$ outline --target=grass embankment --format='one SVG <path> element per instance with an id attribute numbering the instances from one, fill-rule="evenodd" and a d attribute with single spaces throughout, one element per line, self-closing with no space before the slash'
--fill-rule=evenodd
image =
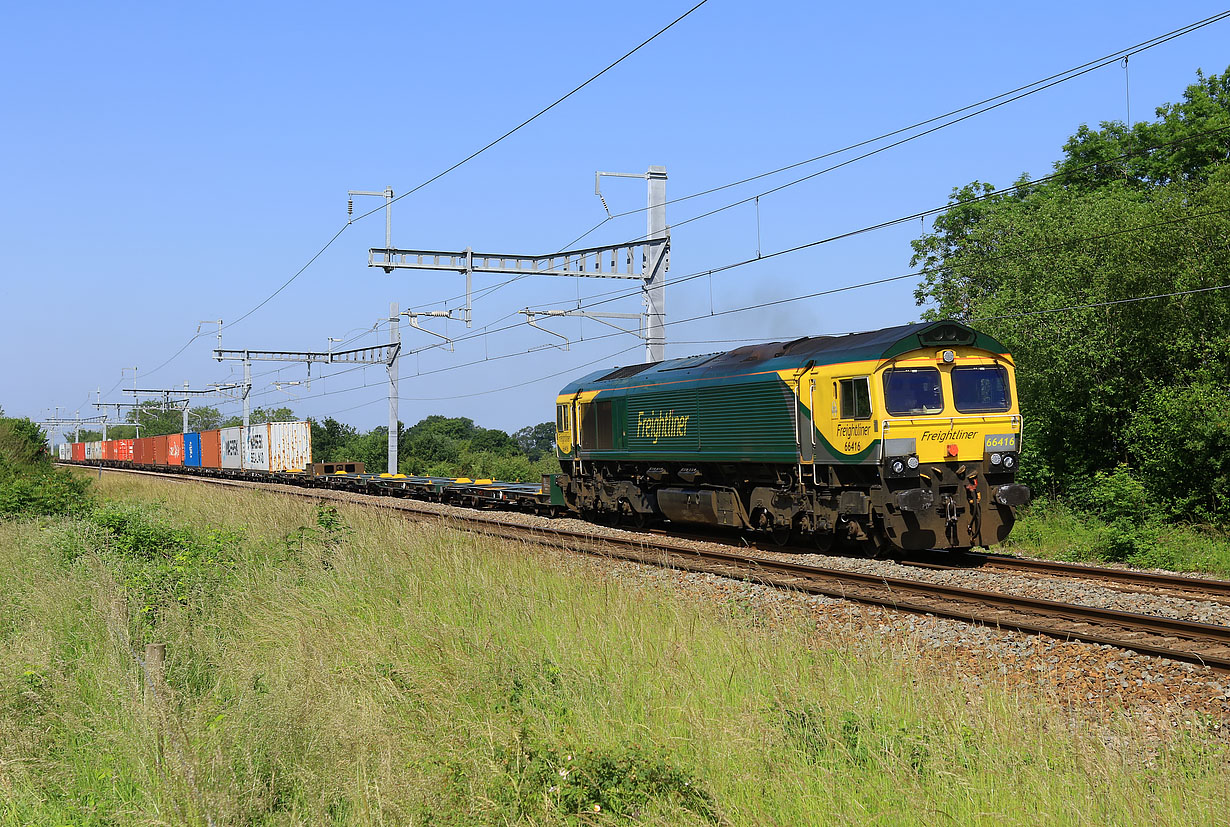
<path id="1" fill-rule="evenodd" d="M 560 558 L 424 525 L 372 508 L 321 506 L 272 494 L 106 476 L 98 488 L 111 501 L 86 518 L 0 523 L 0 824 L 82 825 L 214 822 L 218 824 L 503 824 L 606 823 L 709 824 L 1213 824 L 1225 818 L 1226 752 L 1191 735 L 1158 746 L 1132 731 L 1126 720 L 1112 732 L 1087 732 L 1063 714 L 995 690 L 970 700 L 948 676 L 923 673 L 908 656 L 871 641 L 837 647 L 821 642 L 803 621 L 768 627 L 739 607 L 679 598 L 670 589 L 603 578 Z M 149 639 L 167 642 L 166 684 L 143 696 L 134 654 Z"/>
<path id="2" fill-rule="evenodd" d="M 1230 578 L 1230 538 L 1218 529 L 1182 524 L 1159 518 L 1138 520 L 1114 519 L 1082 513 L 1056 500 L 1042 499 L 1022 511 L 1007 542 L 998 550 L 1057 560 L 1097 563 L 1122 563 L 1141 568 L 1157 568 L 1180 572 L 1196 572 Z"/>

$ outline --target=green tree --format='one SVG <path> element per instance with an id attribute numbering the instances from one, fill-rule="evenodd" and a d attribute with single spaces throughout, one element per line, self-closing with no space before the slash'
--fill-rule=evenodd
<path id="1" fill-rule="evenodd" d="M 537 425 L 524 427 L 514 433 L 513 438 L 519 448 L 531 461 L 536 462 L 544 455 L 554 453 L 555 445 L 555 422 L 545 422 Z"/>
<path id="2" fill-rule="evenodd" d="M 50 462 L 47 446 L 47 435 L 41 428 L 28 418 L 5 418 L 0 407 L 0 465 L 12 468 L 17 467 L 48 466 Z"/>
<path id="3" fill-rule="evenodd" d="M 13 517 L 31 515 L 53 515 L 77 512 L 90 507 L 89 481 L 66 470 L 54 468 L 47 451 L 46 434 L 27 418 L 5 418 L 0 409 L 0 517 Z"/>
<path id="4" fill-rule="evenodd" d="M 268 409 L 261 407 L 252 408 L 249 413 L 249 424 L 255 425 L 271 422 L 286 422 L 301 421 L 291 409 L 283 406 Z M 218 427 L 234 427 L 243 425 L 242 416 L 232 416 L 221 421 Z"/>
<path id="5" fill-rule="evenodd" d="M 323 422 L 309 421 L 311 425 L 313 462 L 330 462 L 336 451 L 357 435 L 356 429 L 351 426 L 341 423 L 331 417 L 326 417 Z"/>
<path id="6" fill-rule="evenodd" d="M 1230 388 L 1223 382 L 1198 379 L 1190 383 L 1152 386 L 1146 390 L 1125 431 L 1126 445 L 1145 481 L 1152 500 L 1164 504 L 1171 515 L 1216 524 L 1225 522 L 1230 514 Z"/>
<path id="7" fill-rule="evenodd" d="M 1015 192 L 975 201 L 992 189 L 981 181 L 954 190 L 951 210 L 935 219 L 933 230 L 914 242 L 913 264 L 927 269 L 915 297 L 930 307 L 925 316 L 965 318 L 1005 343 L 1014 354 L 1026 436 L 1024 469 L 1032 485 L 1079 491 L 1099 472 L 1111 473 L 1122 462 L 1143 471 L 1143 486 L 1164 495 L 1182 513 L 1193 514 L 1195 491 L 1205 480 L 1189 479 L 1186 492 L 1159 481 L 1146 438 L 1149 412 L 1166 400 L 1150 389 L 1187 386 L 1226 387 L 1230 382 L 1230 291 L 1220 290 L 1230 266 L 1230 167 L 1230 99 L 1227 73 L 1193 83 L 1180 103 L 1159 108 L 1157 121 L 1132 127 L 1109 122 L 1096 131 L 1083 126 L 1065 146 L 1055 180 L 1039 183 L 1021 180 Z"/>

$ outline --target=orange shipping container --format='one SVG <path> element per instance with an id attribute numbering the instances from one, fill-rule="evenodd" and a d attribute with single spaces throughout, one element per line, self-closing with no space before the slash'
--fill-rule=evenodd
<path id="1" fill-rule="evenodd" d="M 72 443 L 72 457 L 74 461 L 84 461 L 85 457 L 85 443 Z"/>
<path id="2" fill-rule="evenodd" d="M 174 466 L 179 466 L 183 464 L 184 452 L 184 446 L 183 433 L 167 435 L 167 457 L 166 464 Z"/>
<path id="3" fill-rule="evenodd" d="M 151 465 L 164 466 L 168 464 L 167 456 L 168 450 L 168 441 L 167 436 L 156 436 L 151 438 L 152 444 L 152 448 Z"/>
<path id="4" fill-rule="evenodd" d="M 115 459 L 122 462 L 131 462 L 133 459 L 133 446 L 134 440 L 130 439 L 123 439 L 114 441 L 115 449 Z"/>
<path id="5" fill-rule="evenodd" d="M 211 468 L 221 468 L 221 448 L 220 431 L 205 431 L 200 433 L 202 451 L 201 462 L 202 467 Z"/>

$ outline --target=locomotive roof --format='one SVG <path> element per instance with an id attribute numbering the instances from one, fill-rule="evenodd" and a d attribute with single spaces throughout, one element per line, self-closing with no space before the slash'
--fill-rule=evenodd
<path id="1" fill-rule="evenodd" d="M 944 320 L 939 322 L 903 325 L 872 331 L 832 336 L 804 337 L 796 340 L 749 345 L 729 351 L 600 370 L 569 383 L 560 393 L 566 394 L 588 389 L 610 389 L 713 375 L 802 368 L 809 362 L 820 365 L 883 359 L 920 348 L 970 346 L 1000 354 L 1007 354 L 1007 349 L 995 339 L 954 320 Z"/>

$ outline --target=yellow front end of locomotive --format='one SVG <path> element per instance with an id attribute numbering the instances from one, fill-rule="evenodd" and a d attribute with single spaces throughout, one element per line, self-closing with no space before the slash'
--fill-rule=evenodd
<path id="1" fill-rule="evenodd" d="M 872 464 L 893 456 L 914 457 L 920 464 L 950 461 L 980 461 L 990 454 L 1020 451 L 1021 419 L 1016 398 L 1014 367 L 1009 356 L 971 347 L 915 350 L 886 360 L 870 360 L 815 367 L 802 372 L 780 371 L 781 378 L 797 393 L 801 410 L 810 418 L 815 431 L 815 451 L 802 444 L 803 461 Z"/>

